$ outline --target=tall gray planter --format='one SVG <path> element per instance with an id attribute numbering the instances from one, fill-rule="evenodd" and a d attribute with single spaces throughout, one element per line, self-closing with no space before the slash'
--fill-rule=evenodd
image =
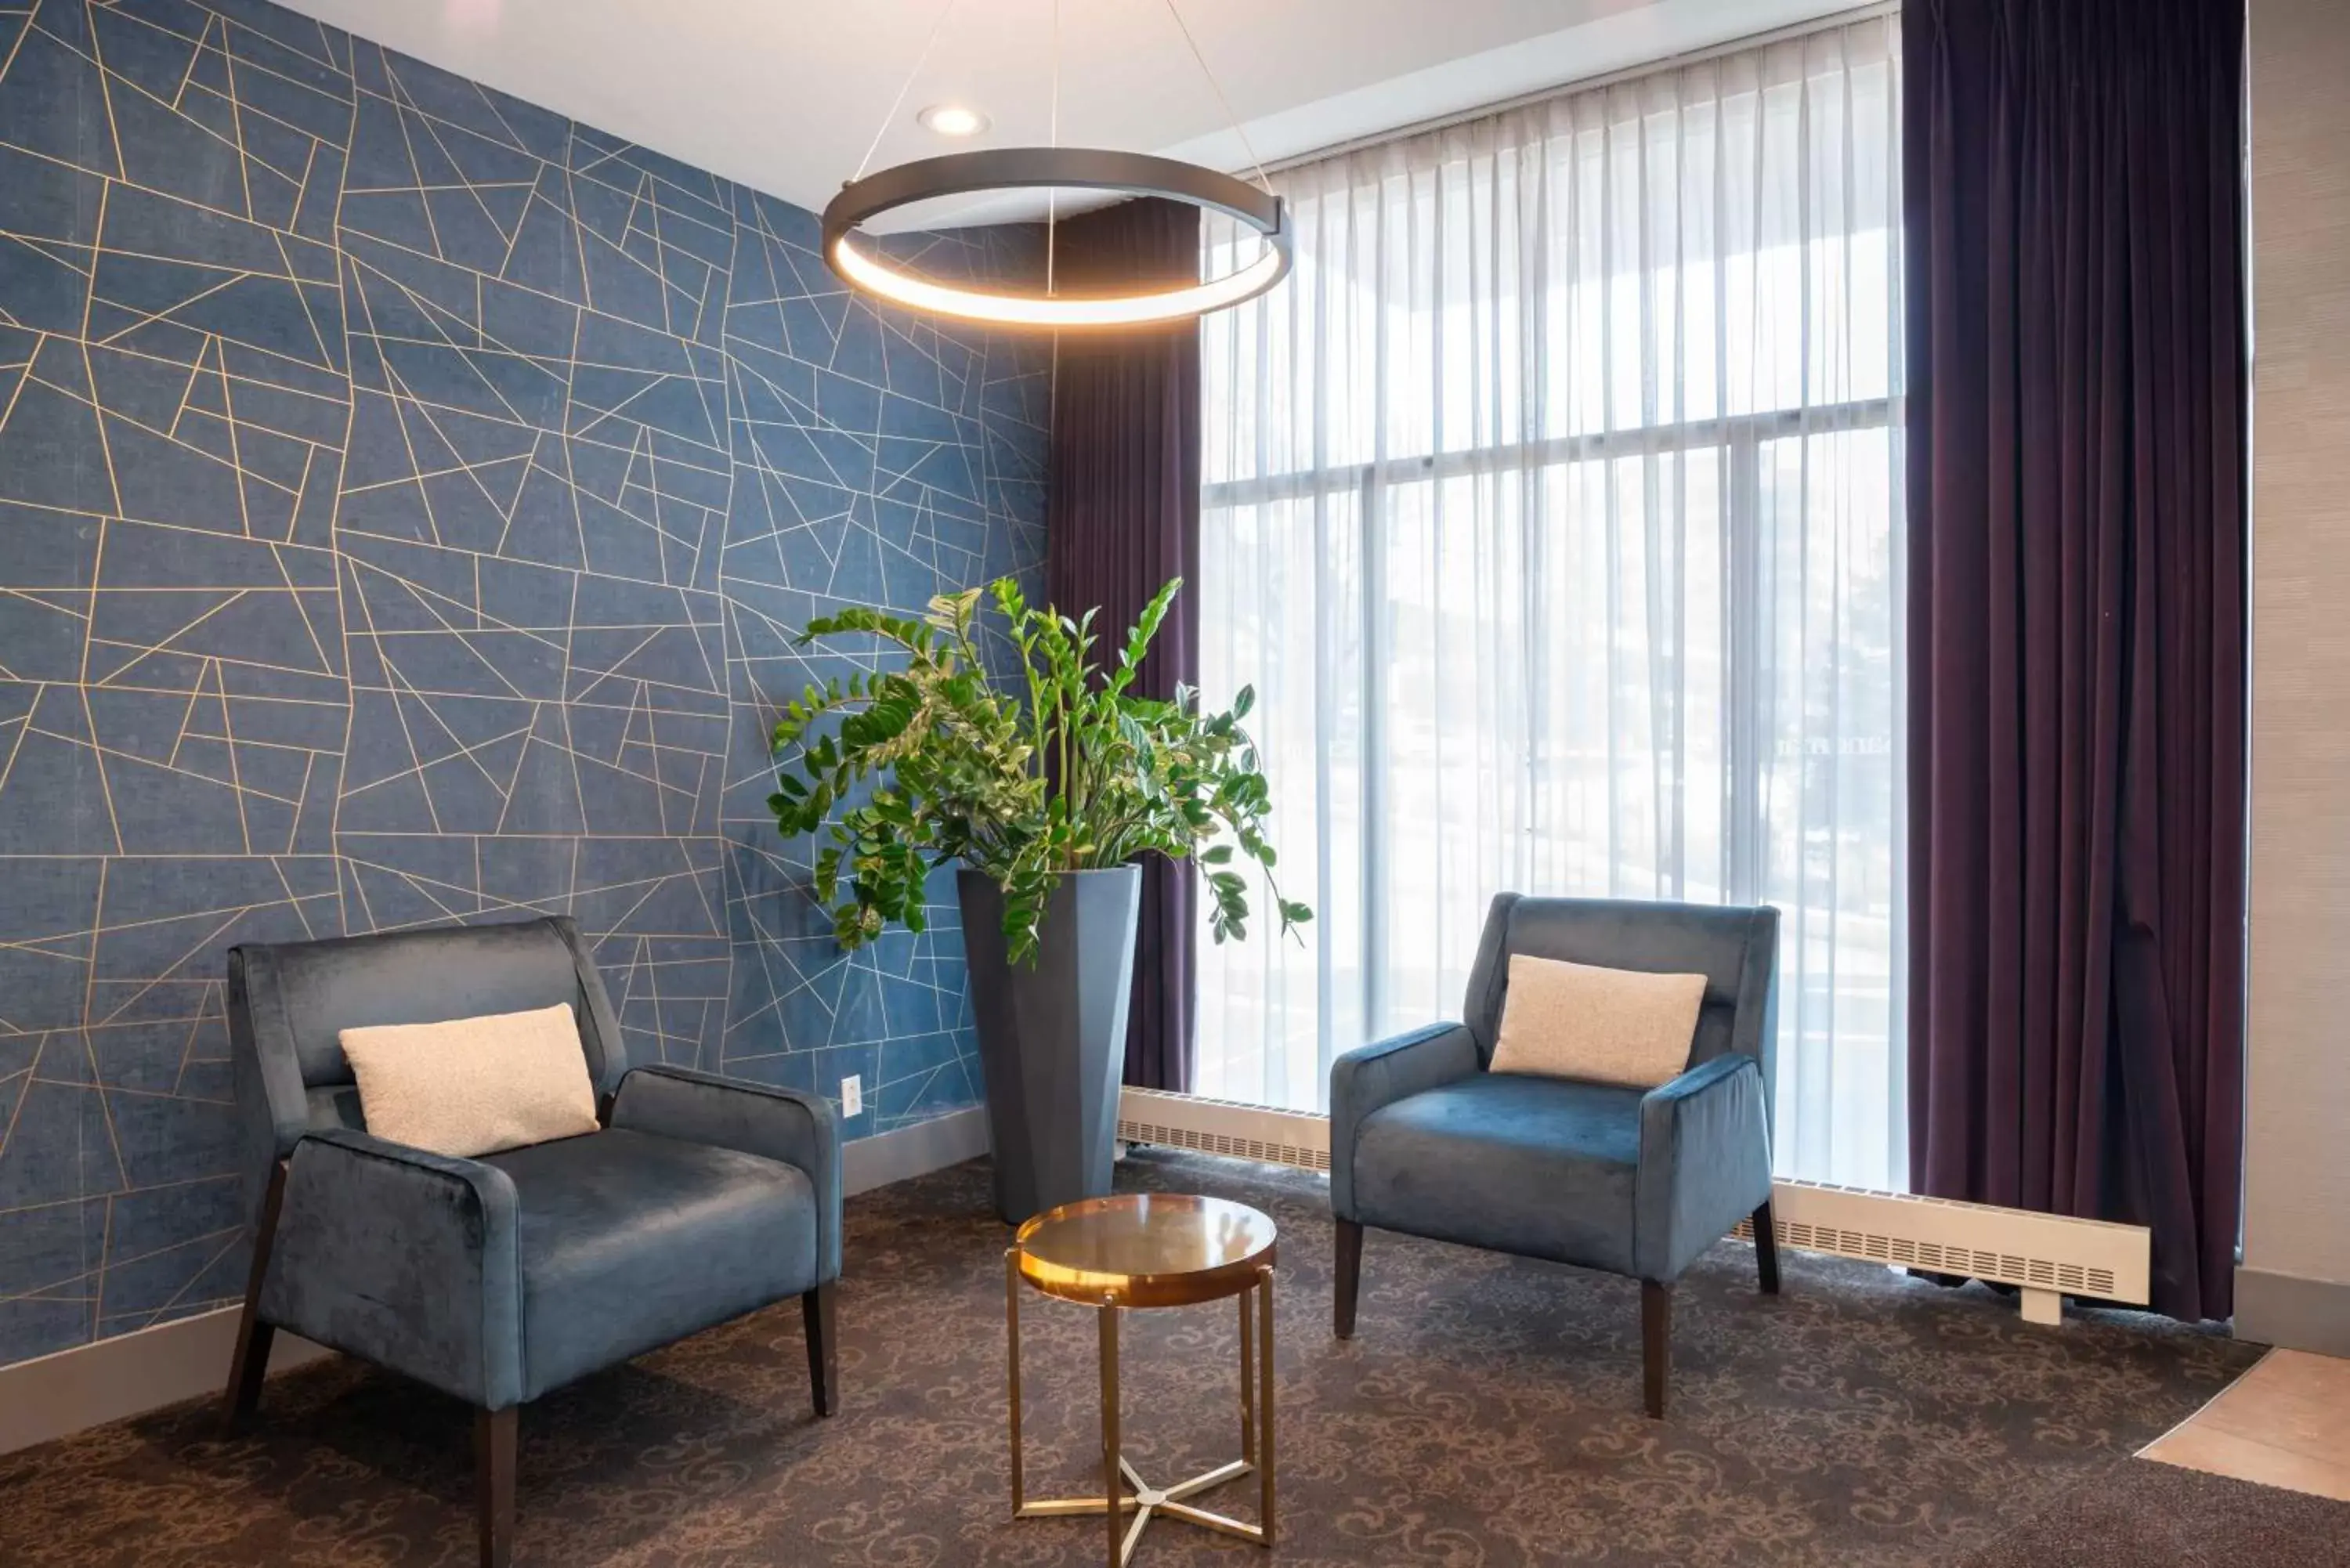
<path id="1" fill-rule="evenodd" d="M 1059 1204 L 1109 1193 L 1139 911 L 1140 868 L 1130 867 L 1063 874 L 1046 909 L 1034 964 L 1009 962 L 1002 928 L 1002 891 L 990 877 L 966 869 L 959 873 L 959 896 L 993 1147 L 994 1200 L 1001 1218 L 1014 1225 Z"/>

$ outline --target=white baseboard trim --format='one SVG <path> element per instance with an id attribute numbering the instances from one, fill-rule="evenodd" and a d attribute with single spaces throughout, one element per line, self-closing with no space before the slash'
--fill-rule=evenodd
<path id="1" fill-rule="evenodd" d="M 847 1143 L 842 1149 L 844 1190 L 850 1197 L 988 1155 L 992 1147 L 984 1106 L 970 1106 L 910 1126 Z"/>
<path id="2" fill-rule="evenodd" d="M 217 1397 L 224 1388 L 240 1309 L 227 1307 L 0 1367 L 0 1455 L 193 1398 Z M 985 1155 L 991 1147 L 983 1107 L 972 1107 L 843 1146 L 843 1183 L 847 1194 L 861 1193 Z M 290 1334 L 279 1333 L 270 1362 L 273 1375 L 335 1354 Z"/>
<path id="3" fill-rule="evenodd" d="M 0 1368 L 0 1454 L 193 1398 L 220 1396 L 225 1386 L 241 1309 L 225 1307 Z M 333 1352 L 287 1333 L 276 1335 L 269 1369 L 275 1374 L 328 1356 Z"/>
<path id="4" fill-rule="evenodd" d="M 2350 1359 L 2350 1283 L 2308 1278 L 2241 1266 L 2235 1271 L 2234 1337 L 2251 1342 Z"/>

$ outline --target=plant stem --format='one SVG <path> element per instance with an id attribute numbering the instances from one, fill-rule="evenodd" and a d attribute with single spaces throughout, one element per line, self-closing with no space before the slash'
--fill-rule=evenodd
<path id="1" fill-rule="evenodd" d="M 1060 751 L 1057 784 L 1066 810 L 1072 805 L 1070 800 L 1071 776 L 1067 691 L 1064 683 L 1056 681 L 1055 687 L 1055 730 Z M 1075 819 L 1074 812 L 1070 811 L 1064 818 L 1074 826 Z"/>

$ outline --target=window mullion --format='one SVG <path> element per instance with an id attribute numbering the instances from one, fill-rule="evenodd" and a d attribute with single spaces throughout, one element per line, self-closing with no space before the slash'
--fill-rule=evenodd
<path id="1" fill-rule="evenodd" d="M 1724 679 L 1727 773 L 1724 828 L 1726 898 L 1731 904 L 1751 905 L 1761 901 L 1768 838 L 1762 820 L 1763 711 L 1766 665 L 1763 635 L 1761 506 L 1761 438 L 1754 421 L 1741 420 L 1732 424 L 1728 445 L 1728 568 Z"/>

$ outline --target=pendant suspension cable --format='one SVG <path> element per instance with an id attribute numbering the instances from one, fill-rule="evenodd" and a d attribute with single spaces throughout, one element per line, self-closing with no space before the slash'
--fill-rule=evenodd
<path id="1" fill-rule="evenodd" d="M 1274 189 L 1263 162 L 1215 74 L 1207 62 L 1191 29 L 1183 18 L 1175 0 L 1165 0 L 1166 7 L 1218 100 L 1228 121 L 1241 141 L 1243 152 L 1253 170 L 1257 182 L 1270 194 Z"/>
<path id="2" fill-rule="evenodd" d="M 1050 83 L 1048 99 L 1048 145 L 1056 150 L 1059 146 L 1061 30 L 1061 0 L 1053 0 L 1050 49 Z M 1047 241 L 1045 291 L 1048 300 L 1055 294 L 1055 267 L 1057 191 L 1055 187 L 1047 189 Z M 1055 350 L 1055 370 L 1057 367 L 1057 341 Z"/>
<path id="3" fill-rule="evenodd" d="M 850 183 L 864 177 L 888 130 L 894 122 L 913 85 L 926 64 L 947 22 L 960 5 L 962 0 L 947 0 L 935 19 L 922 48 L 876 130 Z"/>

